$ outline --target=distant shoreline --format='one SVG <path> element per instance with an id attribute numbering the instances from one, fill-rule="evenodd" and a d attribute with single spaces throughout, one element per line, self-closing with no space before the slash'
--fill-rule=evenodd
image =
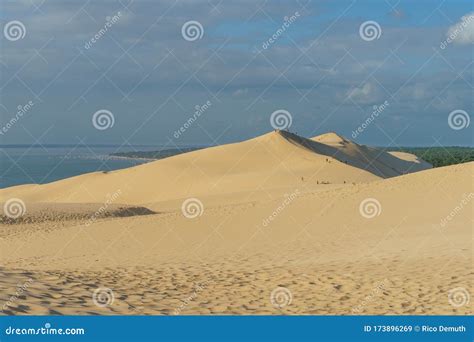
<path id="1" fill-rule="evenodd" d="M 109 154 L 109 156 L 113 158 L 124 159 L 131 159 L 151 161 L 162 159 L 173 156 L 202 149 L 201 147 L 190 147 L 192 148 L 172 149 L 168 149 L 156 151 L 145 151 L 123 152 L 118 152 Z"/>
<path id="2" fill-rule="evenodd" d="M 153 161 L 158 159 L 152 158 L 139 157 L 125 156 L 119 156 L 111 154 L 110 153 L 107 157 L 107 159 L 122 160 L 129 160 L 148 161 Z"/>

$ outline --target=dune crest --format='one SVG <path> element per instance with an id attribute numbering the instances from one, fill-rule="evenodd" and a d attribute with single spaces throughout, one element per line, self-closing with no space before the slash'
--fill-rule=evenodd
<path id="1" fill-rule="evenodd" d="M 336 158 L 346 160 L 353 165 L 371 172 L 383 178 L 389 178 L 409 173 L 416 172 L 432 168 L 432 165 L 424 161 L 409 153 L 389 152 L 376 148 L 358 144 L 338 135 L 333 132 L 328 133 L 313 137 L 312 140 L 332 148 L 332 155 Z"/>
<path id="2" fill-rule="evenodd" d="M 314 140 L 325 144 L 338 145 L 340 146 L 349 143 L 349 140 L 341 136 L 334 132 L 329 132 L 317 136 L 312 138 Z"/>
<path id="3" fill-rule="evenodd" d="M 129 168 L 106 173 L 96 172 L 82 175 L 42 185 L 24 185 L 0 190 L 0 198 L 19 197 L 26 201 L 59 203 L 102 203 L 107 195 L 120 190 L 122 194 L 116 203 L 137 205 L 197 196 L 212 196 L 242 192 L 254 192 L 258 189 L 275 189 L 288 187 L 369 182 L 382 178 L 397 176 L 404 173 L 422 169 L 424 165 L 419 165 L 414 162 L 400 159 L 383 151 L 356 144 L 334 133 L 330 133 L 309 139 L 284 131 L 274 131 L 246 141 L 213 147 L 182 154 Z"/>

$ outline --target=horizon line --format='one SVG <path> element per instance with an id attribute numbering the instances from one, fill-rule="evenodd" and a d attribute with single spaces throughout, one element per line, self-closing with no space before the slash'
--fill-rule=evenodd
<path id="1" fill-rule="evenodd" d="M 47 144 L 0 144 L 0 148 L 40 148 L 47 147 L 51 148 L 68 147 L 121 147 L 119 146 L 128 147 L 154 147 L 158 148 L 163 147 L 167 147 L 167 144 L 129 144 L 125 145 L 121 144 L 83 144 L 61 143 L 51 143 Z M 462 148 L 474 148 L 474 145 L 440 145 L 436 146 L 422 145 L 399 145 L 395 146 L 391 145 L 382 145 L 362 144 L 358 143 L 356 144 L 369 146 L 373 147 L 388 148 L 449 148 L 453 147 Z M 175 145 L 178 147 L 170 147 L 166 149 L 175 149 L 189 147 L 200 147 L 205 148 L 219 146 L 228 144 L 232 144 L 233 142 L 215 145 L 195 144 Z"/>

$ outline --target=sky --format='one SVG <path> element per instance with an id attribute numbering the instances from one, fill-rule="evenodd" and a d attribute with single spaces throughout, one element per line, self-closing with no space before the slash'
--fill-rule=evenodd
<path id="1" fill-rule="evenodd" d="M 280 127 L 307 137 L 333 131 L 361 144 L 384 146 L 473 146 L 473 125 L 469 123 L 473 113 L 474 1 L 447 1 L 362 1 L 158 0 L 83 1 L 45 0 L 2 0 L 0 15 L 2 30 L 0 38 L 1 58 L 0 144 L 142 144 L 176 146 L 221 144 L 248 139 Z"/>

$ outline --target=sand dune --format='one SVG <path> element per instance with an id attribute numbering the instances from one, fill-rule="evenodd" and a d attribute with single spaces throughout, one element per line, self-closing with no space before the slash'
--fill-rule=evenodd
<path id="1" fill-rule="evenodd" d="M 336 158 L 346 160 L 352 165 L 365 169 L 381 177 L 386 178 L 428 169 L 433 166 L 412 154 L 403 152 L 387 152 L 383 150 L 371 147 L 360 145 L 334 133 L 331 132 L 311 138 L 315 141 L 330 147 L 331 151 L 330 154 Z"/>
<path id="2" fill-rule="evenodd" d="M 445 167 L 386 180 L 363 184 L 350 185 L 340 188 L 328 189 L 288 188 L 285 194 L 276 194 L 268 198 L 246 203 L 227 203 L 223 200 L 209 204 L 202 200 L 205 208 L 204 215 L 195 220 L 184 217 L 181 212 L 181 202 L 176 202 L 171 212 L 160 214 L 150 212 L 148 216 L 136 217 L 123 217 L 122 221 L 133 225 L 137 235 L 143 243 L 153 243 L 156 230 L 148 231 L 147 223 L 166 221 L 173 222 L 173 230 L 180 230 L 186 241 L 185 250 L 197 244 L 212 231 L 211 227 L 218 225 L 220 219 L 237 214 L 238 219 L 226 221 L 225 230 L 237 236 L 220 242 L 218 246 L 212 246 L 210 252 L 236 250 L 241 248 L 244 241 L 253 233 L 261 229 L 271 227 L 273 242 L 282 243 L 299 232 L 303 228 L 314 230 L 319 240 L 322 233 L 327 239 L 345 226 L 356 225 L 359 238 L 364 239 L 370 235 L 381 237 L 388 233 L 391 224 L 404 223 L 402 228 L 408 235 L 422 235 L 431 231 L 435 225 L 441 226 L 442 221 L 463 199 L 470 194 L 468 186 L 473 179 L 473 163 Z M 113 237 L 120 228 L 108 223 L 107 216 L 102 216 L 94 224 L 94 228 L 86 227 L 101 235 L 100 241 L 106 241 L 108 236 Z M 360 212 L 359 204 L 366 198 L 375 198 L 379 203 L 380 214 L 373 220 L 367 220 Z M 470 210 L 465 210 L 456 219 L 460 226 L 452 234 L 469 234 L 471 230 L 470 223 Z M 272 220 L 265 224 L 265 219 L 292 194 L 288 190 L 293 190 L 294 195 L 284 209 Z M 59 234 L 50 238 L 57 241 L 56 245 L 62 245 L 61 239 L 66 239 L 79 227 L 72 225 Z M 178 254 L 182 256 L 188 253 L 176 253 L 175 246 L 171 244 L 158 252 L 160 258 L 167 249 L 175 259 Z M 134 263 L 133 259 L 139 256 L 138 251 L 121 255 L 125 263 Z M 75 248 L 80 255 L 84 250 L 81 243 L 67 250 L 73 256 Z M 51 253 L 50 246 L 43 245 L 45 255 Z M 422 207 L 418 204 L 429 199 L 429 205 Z M 12 244 L 4 252 L 15 248 Z M 166 227 L 157 223 L 157 229 Z M 336 250 L 330 253 L 347 253 Z M 240 217 L 243 212 L 245 216 Z"/>
<path id="3" fill-rule="evenodd" d="M 128 217 L 135 216 L 157 214 L 146 207 L 112 204 L 106 206 L 102 203 L 89 203 L 85 204 L 73 203 L 28 203 L 27 210 L 24 214 L 16 218 L 10 217 L 4 214 L 0 215 L 0 224 L 7 224 L 11 225 L 23 223 L 37 223 L 51 221 L 59 222 L 70 221 L 87 221 L 111 217 Z"/>
<path id="4" fill-rule="evenodd" d="M 28 207 L 42 204 L 65 212 L 77 202 L 88 207 L 87 202 L 98 203 L 120 190 L 114 204 L 144 207 L 154 212 L 144 216 L 102 216 L 86 224 L 80 220 L 60 221 L 42 220 L 0 225 L 0 300 L 7 302 L 15 292 L 15 284 L 29 284 L 20 297 L 4 307 L 3 314 L 374 314 L 472 314 L 470 305 L 453 305 L 451 291 L 470 292 L 473 278 L 472 257 L 473 163 L 428 170 L 386 179 L 390 176 L 428 166 L 409 155 L 400 159 L 388 154 L 373 159 L 379 151 L 352 143 L 333 134 L 307 139 L 284 132 L 276 132 L 243 142 L 206 149 L 107 174 L 93 173 L 41 186 L 31 185 L 0 190 L 1 198 L 16 197 L 25 199 Z M 182 202 L 190 196 L 198 198 L 202 206 L 194 217 L 183 215 Z M 104 306 L 97 305 L 92 299 L 94 292 L 104 288 L 111 289 L 114 298 Z M 274 292 L 282 293 L 283 303 L 276 303 Z"/>
<path id="5" fill-rule="evenodd" d="M 341 143 L 332 144 L 327 138 L 335 134 L 317 137 L 311 140 L 290 133 L 277 131 L 244 142 L 214 147 L 183 154 L 130 168 L 106 173 L 97 172 L 79 176 L 43 185 L 24 185 L 0 190 L 0 198 L 19 197 L 28 202 L 91 203 L 104 202 L 108 196 L 121 192 L 119 203 L 137 205 L 189 197 L 222 195 L 259 189 L 268 191 L 272 189 L 323 184 L 338 184 L 368 182 L 378 179 L 399 175 L 406 172 L 419 170 L 426 167 L 424 162 L 403 160 L 383 152 L 355 144 L 341 138 Z"/>

